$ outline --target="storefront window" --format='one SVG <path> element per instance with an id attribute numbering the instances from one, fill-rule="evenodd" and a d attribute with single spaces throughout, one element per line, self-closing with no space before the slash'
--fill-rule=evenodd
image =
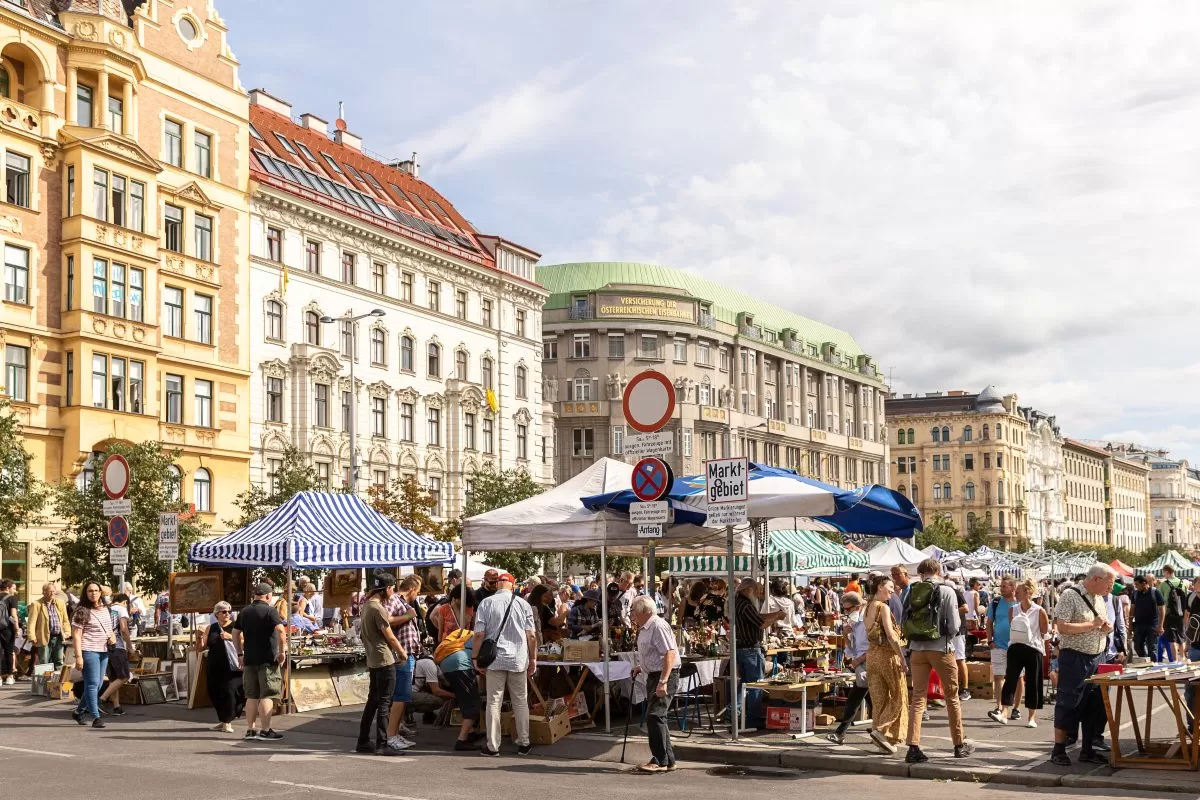
<path id="1" fill-rule="evenodd" d="M 28 603 L 30 598 L 28 585 L 29 577 L 29 544 L 19 543 L 13 547 L 4 549 L 0 558 L 0 579 L 12 579 L 16 584 L 16 596 L 19 602 Z"/>

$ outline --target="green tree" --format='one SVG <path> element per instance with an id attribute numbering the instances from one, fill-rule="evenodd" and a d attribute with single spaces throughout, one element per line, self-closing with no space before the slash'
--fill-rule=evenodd
<path id="1" fill-rule="evenodd" d="M 635 556 L 610 556 L 606 558 L 606 565 L 608 573 L 617 576 L 626 571 L 636 574 L 642 573 L 644 566 L 643 558 Z M 600 557 L 597 553 L 574 556 L 572 560 L 584 566 L 589 574 L 600 575 Z"/>
<path id="2" fill-rule="evenodd" d="M 952 517 L 948 516 L 937 516 L 925 526 L 923 530 L 916 533 L 915 540 L 915 547 L 920 550 L 933 545 L 947 551 L 953 551 L 962 549 L 964 544 L 954 523 Z"/>
<path id="3" fill-rule="evenodd" d="M 125 577 L 141 591 L 148 593 L 158 591 L 166 586 L 170 563 L 158 560 L 158 514 L 164 512 L 187 513 L 187 505 L 178 500 L 179 479 L 171 468 L 179 456 L 179 450 L 167 450 L 158 442 L 127 443 L 114 441 L 108 448 L 107 455 L 120 454 L 128 461 L 130 469 L 129 487 L 125 496 L 131 501 L 132 513 L 125 515 L 130 529 L 128 570 Z M 108 561 L 107 519 L 101 506 L 105 497 L 100 480 L 99 463 L 95 463 L 97 473 L 85 488 L 79 489 L 74 479 L 64 479 L 52 491 L 54 514 L 64 521 L 63 527 L 49 536 L 49 546 L 43 549 L 41 566 L 58 572 L 66 584 L 71 585 L 90 579 L 112 582 Z M 209 526 L 193 518 L 181 518 L 179 524 L 179 558 L 176 562 L 177 569 L 186 566 L 187 548 L 203 536 Z"/>
<path id="4" fill-rule="evenodd" d="M 436 499 L 410 475 L 402 475 L 386 486 L 373 485 L 368 489 L 369 502 L 374 509 L 413 532 L 429 535 L 444 541 L 450 538 L 447 534 L 447 527 L 433 519 L 432 513 L 437 504 Z"/>
<path id="5" fill-rule="evenodd" d="M 466 478 L 471 488 L 468 501 L 460 518 L 447 525 L 447 538 L 451 539 L 461 535 L 463 520 L 493 510 L 507 506 L 541 493 L 544 489 L 535 482 L 526 470 L 518 469 L 495 470 L 490 464 L 481 469 L 476 470 Z M 537 575 L 543 569 L 544 553 L 525 551 L 488 551 L 481 554 L 487 563 L 511 573 L 519 579 Z"/>
<path id="6" fill-rule="evenodd" d="M 44 520 L 41 513 L 49 494 L 48 486 L 33 474 L 31 467 L 33 456 L 25 450 L 23 432 L 7 398 L 0 398 L 0 551 L 15 546 L 17 531 L 41 524 Z"/>
<path id="7" fill-rule="evenodd" d="M 324 490 L 315 471 L 304 454 L 290 444 L 284 452 L 278 468 L 274 474 L 270 490 L 258 485 L 252 485 L 236 497 L 234 505 L 238 512 L 237 518 L 223 521 L 232 530 L 238 530 L 256 521 L 288 501 L 299 492 Z"/>
<path id="8" fill-rule="evenodd" d="M 988 540 L 991 533 L 991 529 L 987 519 L 980 517 L 976 517 L 970 520 L 966 530 L 964 533 L 962 546 L 968 552 L 972 552 L 988 544 Z"/>

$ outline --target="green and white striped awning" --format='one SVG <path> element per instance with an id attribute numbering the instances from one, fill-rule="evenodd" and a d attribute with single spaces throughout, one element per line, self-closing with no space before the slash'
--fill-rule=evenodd
<path id="1" fill-rule="evenodd" d="M 1189 578 L 1196 576 L 1197 569 L 1195 564 L 1175 550 L 1169 550 L 1150 563 L 1140 567 L 1135 567 L 1135 573 L 1140 574 L 1152 573 L 1161 574 L 1164 567 L 1170 565 L 1174 569 L 1176 577 Z"/>
<path id="2" fill-rule="evenodd" d="M 770 574 L 790 575 L 802 570 L 827 567 L 840 567 L 866 569 L 870 566 L 867 554 L 854 551 L 830 541 L 819 533 L 805 530 L 778 530 L 770 532 L 768 567 Z M 729 574 L 725 555 L 672 557 L 669 561 L 669 570 L 673 576 L 720 576 Z M 752 571 L 753 556 L 734 556 L 734 574 L 743 575 L 762 570 L 756 565 Z"/>

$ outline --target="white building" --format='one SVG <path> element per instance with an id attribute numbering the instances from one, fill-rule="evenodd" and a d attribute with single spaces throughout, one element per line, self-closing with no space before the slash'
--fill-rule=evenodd
<path id="1" fill-rule="evenodd" d="M 290 106 L 260 90 L 251 92 L 251 409 L 251 481 L 266 483 L 289 443 L 309 455 L 320 477 L 334 485 L 350 482 L 350 416 L 356 408 L 359 490 L 404 474 L 413 475 L 440 500 L 436 515 L 450 519 L 460 514 L 469 488 L 467 477 L 479 467 L 524 468 L 539 482 L 550 483 L 553 463 L 551 431 L 542 429 L 540 315 L 547 293 L 532 280 L 538 254 L 494 236 L 479 235 L 446 199 L 419 178 L 415 161 L 387 165 L 362 153 L 360 141 L 340 121 L 331 140 L 324 121 L 308 113 L 293 123 Z M 338 318 L 365 316 L 353 325 Z M 354 387 L 350 379 L 350 357 L 354 358 Z"/>
<path id="2" fill-rule="evenodd" d="M 1048 539 L 1067 539 L 1066 520 L 1066 497 L 1064 476 L 1063 438 L 1054 418 L 1032 408 L 1021 408 L 1029 424 L 1027 483 L 1028 533 L 1030 546 L 1040 549 Z"/>

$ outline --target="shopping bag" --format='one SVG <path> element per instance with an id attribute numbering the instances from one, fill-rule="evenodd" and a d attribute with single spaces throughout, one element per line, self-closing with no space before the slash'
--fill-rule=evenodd
<path id="1" fill-rule="evenodd" d="M 927 693 L 928 699 L 941 700 L 945 700 L 945 695 L 939 675 L 936 671 L 931 671 L 928 684 Z"/>

